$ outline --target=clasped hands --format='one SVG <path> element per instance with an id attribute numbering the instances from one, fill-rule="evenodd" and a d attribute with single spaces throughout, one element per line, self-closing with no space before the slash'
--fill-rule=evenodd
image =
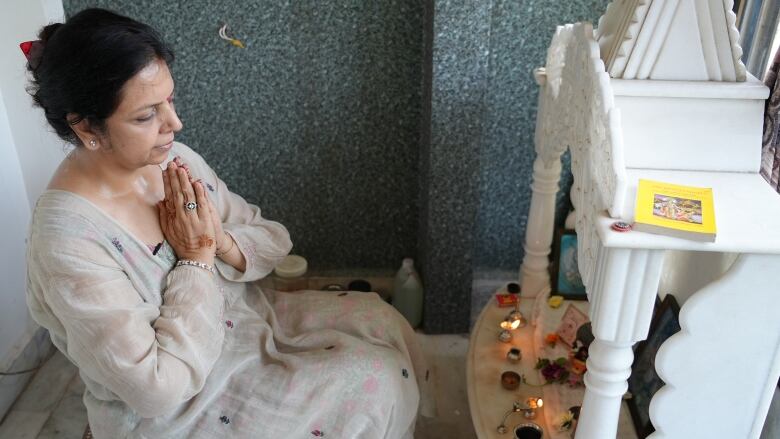
<path id="1" fill-rule="evenodd" d="M 162 174 L 165 197 L 162 201 L 158 202 L 159 219 L 163 234 L 180 259 L 189 259 L 212 265 L 217 249 L 224 249 L 233 244 L 230 237 L 223 230 L 221 221 L 215 207 L 207 195 L 202 182 L 191 178 L 188 168 L 177 158 L 168 163 L 167 169 L 163 170 Z M 197 206 L 193 209 L 188 208 L 186 204 L 195 202 Z"/>

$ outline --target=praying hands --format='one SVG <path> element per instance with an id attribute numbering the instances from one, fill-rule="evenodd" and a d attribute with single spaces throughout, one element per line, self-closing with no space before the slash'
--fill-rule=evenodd
<path id="1" fill-rule="evenodd" d="M 158 207 L 160 214 L 160 222 L 165 236 L 180 258 L 192 259 L 190 256 L 201 262 L 212 265 L 215 256 L 243 273 L 246 266 L 246 261 L 231 235 L 224 232 L 218 211 L 206 193 L 203 183 L 190 174 L 189 167 L 177 156 L 162 173 L 165 193 L 165 199 L 161 201 Z"/>

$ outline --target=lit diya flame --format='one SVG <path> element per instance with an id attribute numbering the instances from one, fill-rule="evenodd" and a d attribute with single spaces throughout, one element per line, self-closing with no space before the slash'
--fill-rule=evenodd
<path id="1" fill-rule="evenodd" d="M 526 401 L 527 406 L 532 409 L 535 409 L 540 408 L 544 405 L 542 398 L 533 397 L 529 397 Z"/>

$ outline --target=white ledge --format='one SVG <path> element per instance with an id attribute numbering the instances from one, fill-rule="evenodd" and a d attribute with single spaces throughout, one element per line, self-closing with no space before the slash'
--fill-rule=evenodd
<path id="1" fill-rule="evenodd" d="M 627 169 L 626 211 L 629 215 L 624 221 L 633 222 L 633 216 L 638 178 L 662 181 L 678 184 L 701 187 L 711 187 L 713 192 L 716 227 L 716 241 L 711 243 L 699 242 L 667 236 L 634 231 L 623 233 L 612 231 L 610 225 L 618 219 L 610 218 L 605 211 L 596 220 L 598 234 L 605 247 L 704 251 L 764 254 L 780 254 L 780 197 L 758 173 L 680 171 L 637 169 Z"/>
<path id="2" fill-rule="evenodd" d="M 759 80 L 748 73 L 747 81 L 743 82 L 693 81 L 671 81 L 624 79 L 609 79 L 615 96 L 658 97 L 692 98 L 713 99 L 766 99 L 769 95 L 769 89 Z"/>

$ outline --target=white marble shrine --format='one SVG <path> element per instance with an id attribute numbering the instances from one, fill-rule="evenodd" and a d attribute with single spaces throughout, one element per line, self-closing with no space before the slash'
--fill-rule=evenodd
<path id="1" fill-rule="evenodd" d="M 575 211 L 579 267 L 587 292 L 594 337 L 587 362 L 586 385 L 576 439 L 616 438 L 620 407 L 634 358 L 632 346 L 647 337 L 656 295 L 673 292 L 681 303 L 680 331 L 662 345 L 655 360 L 656 370 L 666 385 L 655 394 L 649 409 L 655 431 L 650 438 L 758 438 L 780 373 L 780 288 L 776 279 L 780 270 L 780 198 L 759 175 L 764 102 L 770 91 L 744 69 L 731 0 L 618 0 L 611 3 L 595 31 L 586 22 L 560 26 L 552 39 L 545 66 L 534 73 L 540 88 L 535 144 L 537 154 L 521 275 L 523 297 L 546 297 L 550 291 L 548 266 L 562 153 L 570 149 L 574 181 L 571 196 Z M 610 229 L 614 221 L 632 222 L 637 182 L 641 178 L 713 189 L 718 238 L 712 244 L 632 231 L 623 234 Z M 481 420 L 474 364 L 469 365 L 469 386 L 472 410 L 479 437 L 502 437 Z"/>

